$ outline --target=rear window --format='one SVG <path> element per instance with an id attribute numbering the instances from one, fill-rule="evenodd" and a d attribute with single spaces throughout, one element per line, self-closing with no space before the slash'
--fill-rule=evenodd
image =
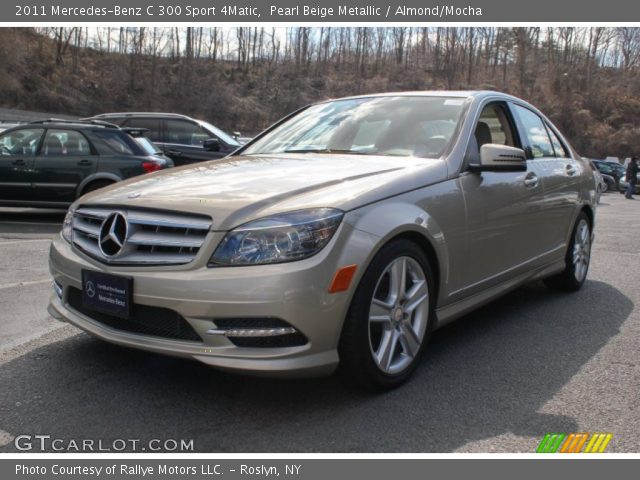
<path id="1" fill-rule="evenodd" d="M 99 130 L 91 132 L 96 139 L 94 143 L 97 150 L 103 155 L 123 155 L 128 156 L 141 155 L 141 149 L 130 136 L 118 130 Z"/>
<path id="2" fill-rule="evenodd" d="M 146 137 L 133 137 L 140 147 L 147 153 L 151 155 L 158 154 L 162 153 L 160 149 L 152 142 Z"/>

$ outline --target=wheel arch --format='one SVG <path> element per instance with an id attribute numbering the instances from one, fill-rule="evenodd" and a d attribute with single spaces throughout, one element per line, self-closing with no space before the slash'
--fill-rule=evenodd
<path id="1" fill-rule="evenodd" d="M 86 188 L 92 183 L 99 181 L 107 181 L 118 182 L 123 180 L 122 178 L 112 173 L 105 172 L 101 172 L 89 176 L 82 181 L 78 186 L 76 190 L 76 198 L 79 198 L 83 193 Z"/>
<path id="2" fill-rule="evenodd" d="M 590 224 L 590 226 L 593 230 L 595 218 L 595 213 L 590 205 L 585 205 L 581 208 L 580 212 L 584 212 L 588 219 Z"/>
<path id="3" fill-rule="evenodd" d="M 432 270 L 435 282 L 435 299 L 439 298 L 448 277 L 448 252 L 444 233 L 433 217 L 424 210 L 412 204 L 394 203 L 384 205 L 371 209 L 352 223 L 353 227 L 376 236 L 378 240 L 362 265 L 361 273 L 357 279 L 359 284 L 362 276 L 380 250 L 390 243 L 399 239 L 406 239 L 418 245 L 425 254 Z"/>

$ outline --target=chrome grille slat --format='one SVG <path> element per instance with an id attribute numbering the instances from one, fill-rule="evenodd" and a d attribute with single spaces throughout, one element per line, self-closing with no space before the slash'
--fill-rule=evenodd
<path id="1" fill-rule="evenodd" d="M 121 208 L 93 207 L 81 207 L 76 210 L 73 221 L 73 244 L 87 254 L 104 263 L 122 265 L 174 265 L 187 264 L 194 260 L 203 244 L 212 226 L 211 220 L 205 217 L 191 214 L 179 214 L 174 212 L 152 211 Z M 126 217 L 128 227 L 126 241 L 122 251 L 111 257 L 104 255 L 99 247 L 99 239 L 102 223 L 117 211 Z"/>
<path id="2" fill-rule="evenodd" d="M 81 232 L 93 237 L 97 239 L 100 232 L 101 223 L 92 223 L 80 217 L 75 217 L 73 220 L 73 229 Z"/>
<path id="3" fill-rule="evenodd" d="M 140 245 L 159 246 L 168 246 L 183 247 L 198 248 L 202 245 L 203 237 L 196 235 L 188 235 L 168 234 L 149 232 L 136 232 L 129 237 L 128 242 L 132 244 Z"/>
<path id="4" fill-rule="evenodd" d="M 81 208 L 76 211 L 76 214 L 80 214 L 84 217 L 96 218 L 102 220 L 108 216 L 112 212 L 108 210 L 91 209 L 87 208 Z"/>
<path id="5" fill-rule="evenodd" d="M 201 230 L 210 228 L 212 222 L 201 220 L 195 217 L 183 216 L 172 214 L 164 215 L 160 218 L 147 212 L 129 212 L 128 219 L 130 223 L 160 227 L 168 227 L 190 229 Z"/>

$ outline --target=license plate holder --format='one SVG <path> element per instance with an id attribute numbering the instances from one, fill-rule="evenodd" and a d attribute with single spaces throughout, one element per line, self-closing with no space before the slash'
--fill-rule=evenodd
<path id="1" fill-rule="evenodd" d="M 82 304 L 86 308 L 125 319 L 131 318 L 133 291 L 133 278 L 89 270 L 82 269 Z"/>

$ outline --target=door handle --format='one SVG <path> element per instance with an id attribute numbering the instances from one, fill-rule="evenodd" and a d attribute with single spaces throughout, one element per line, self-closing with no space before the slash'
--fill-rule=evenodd
<path id="1" fill-rule="evenodd" d="M 534 188 L 538 185 L 539 181 L 538 177 L 534 173 L 530 173 L 524 178 L 524 183 L 527 188 Z"/>
<path id="2" fill-rule="evenodd" d="M 17 159 L 11 162 L 13 165 L 24 166 L 26 164 L 25 160 L 21 159 Z"/>
<path id="3" fill-rule="evenodd" d="M 87 166 L 91 165 L 91 161 L 89 160 L 84 159 L 77 162 L 79 163 L 76 163 L 80 166 Z"/>
<path id="4" fill-rule="evenodd" d="M 166 153 L 171 156 L 175 156 L 178 157 L 182 155 L 182 152 L 175 150 L 168 150 Z"/>
<path id="5" fill-rule="evenodd" d="M 567 175 L 572 176 L 576 175 L 577 174 L 577 170 L 573 165 L 569 164 L 567 164 L 566 167 L 566 171 Z"/>

